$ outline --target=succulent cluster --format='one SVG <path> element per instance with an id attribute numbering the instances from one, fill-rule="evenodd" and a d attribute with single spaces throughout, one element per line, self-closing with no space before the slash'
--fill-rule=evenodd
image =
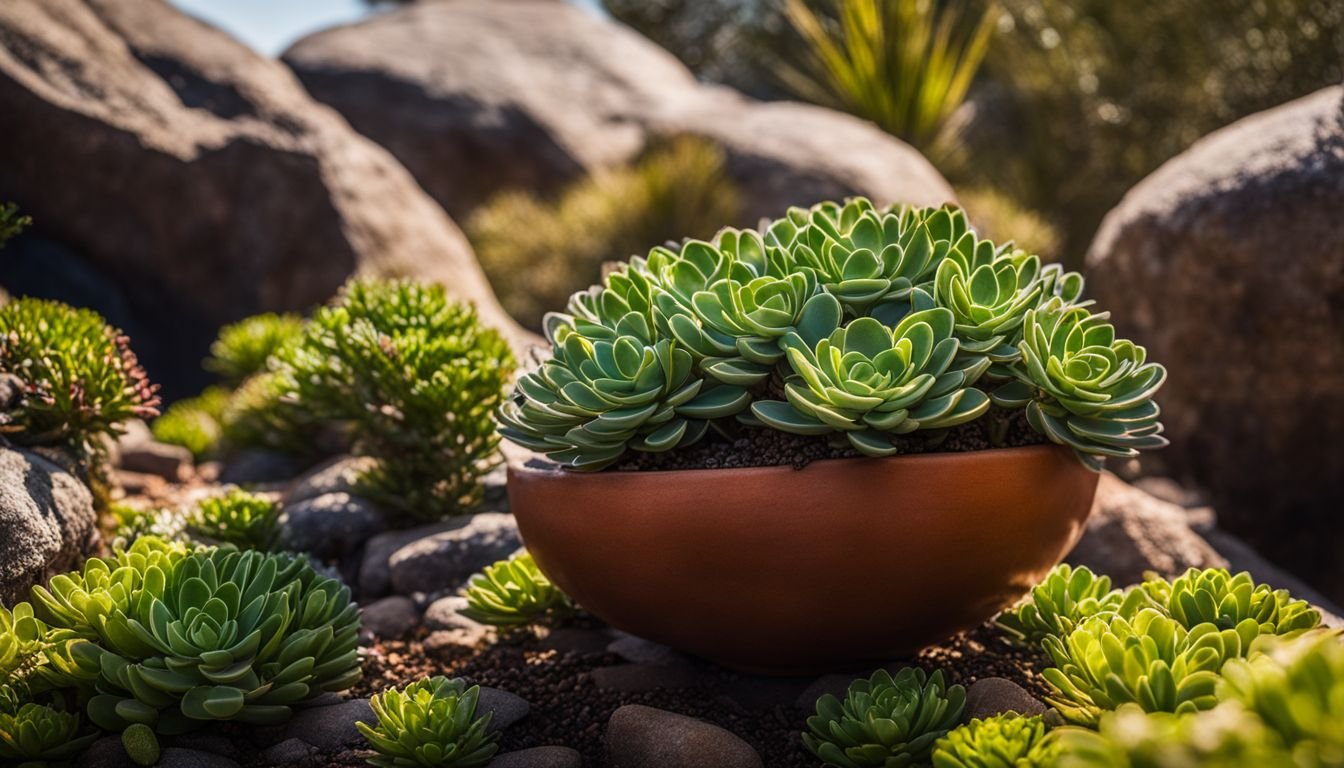
<path id="1" fill-rule="evenodd" d="M 1041 716 L 1021 716 L 1014 713 L 1007 713 L 983 719 L 975 719 L 954 729 L 936 743 L 931 758 L 933 768 L 1046 768 L 1054 765 L 1059 753 L 1057 741 L 1047 736 L 1045 721 Z"/>
<path id="2" fill-rule="evenodd" d="M 97 737 L 96 733 L 80 734 L 81 721 L 78 714 L 35 703 L 24 703 L 11 711 L 0 703 L 0 762 L 22 766 L 41 766 L 64 763 L 82 752 Z"/>
<path id="3" fill-rule="evenodd" d="M 1177 715 L 1169 713 L 1146 713 L 1139 705 L 1129 704 L 1102 715 L 1096 731 L 1072 726 L 1058 729 L 1051 734 L 1057 741 L 1059 755 L 1051 768 L 1176 768 L 1182 766 L 1206 768 L 1246 768 L 1250 766 L 1300 766 L 1283 747 L 1279 738 L 1256 718 L 1237 707 L 1223 706 L 1193 715 Z"/>
<path id="4" fill-rule="evenodd" d="M 187 517 L 186 529 L 192 537 L 207 544 L 230 544 L 242 549 L 269 550 L 275 546 L 279 532 L 280 506 L 271 499 L 234 488 L 223 494 L 201 500 Z"/>
<path id="5" fill-rule="evenodd" d="M 361 665 L 358 649 L 359 614 L 347 587 L 316 572 L 306 558 L 232 549 L 193 549 L 145 536 L 110 559 L 90 558 L 82 571 L 53 578 L 48 588 L 34 587 L 35 614 L 61 637 L 72 638 L 66 652 L 81 686 L 88 694 L 87 715 L 101 729 L 119 732 L 139 722 L 162 734 L 182 734 L 210 720 L 235 720 L 259 725 L 287 720 L 293 705 L 322 692 L 346 689 L 360 678 Z"/>
<path id="6" fill-rule="evenodd" d="M 199 395 L 174 402 L 151 424 L 153 435 L 159 442 L 186 447 L 197 461 L 207 458 L 216 452 L 223 435 L 222 419 L 230 398 L 230 391 L 222 387 L 215 386 L 208 388 Z"/>
<path id="7" fill-rule="evenodd" d="M 132 418 L 148 418 L 157 414 L 157 386 L 150 384 L 123 334 L 107 325 L 102 317 L 89 309 L 77 309 L 52 301 L 20 297 L 0 307 L 0 376 L 16 377 L 22 395 L 16 404 L 0 404 L 0 434 L 19 444 L 63 447 L 84 459 L 100 455 L 100 436 L 120 434 L 122 422 Z"/>
<path id="8" fill-rule="evenodd" d="M 297 315 L 265 313 L 249 317 L 220 329 L 217 339 L 211 346 L 211 356 L 203 363 L 206 369 L 220 376 L 229 386 L 237 387 L 249 378 L 266 370 L 269 359 L 285 346 L 296 341 L 303 330 L 303 319 Z"/>
<path id="9" fill-rule="evenodd" d="M 1224 629 L 1235 628 L 1248 619 L 1254 621 L 1263 635 L 1280 635 L 1315 627 L 1321 622 L 1320 614 L 1305 601 L 1293 598 L 1286 590 L 1275 590 L 1267 585 L 1256 584 L 1247 571 L 1233 575 L 1222 569 L 1197 570 L 1193 568 L 1171 582 L 1156 577 L 1145 581 L 1140 588 L 1152 602 L 1189 629 L 1206 621 Z"/>
<path id="10" fill-rule="evenodd" d="M 461 614 L 478 622 L 499 627 L 515 627 L 533 624 L 549 619 L 563 618 L 573 612 L 573 602 L 537 566 L 530 553 L 524 552 L 486 567 L 482 572 L 471 577 L 463 592 L 468 602 L 466 607 L 460 610 Z"/>
<path id="11" fill-rule="evenodd" d="M 894 768 L 927 762 L 936 742 L 959 723 L 965 704 L 965 690 L 959 685 L 946 686 L 941 669 L 930 674 L 916 667 L 901 669 L 894 677 L 881 668 L 869 678 L 852 682 L 843 701 L 828 693 L 817 700 L 817 713 L 807 719 L 807 730 L 802 735 L 804 747 L 827 765 L 842 768 Z"/>
<path id="12" fill-rule="evenodd" d="M 982 417 L 994 404 L 1007 409 L 1025 408 L 1026 420 L 1048 440 L 1071 447 L 1093 468 L 1105 456 L 1130 456 L 1165 443 L 1152 399 L 1166 372 L 1145 360 L 1144 349 L 1116 336 L 1104 313 L 1092 313 L 1082 298 L 1083 278 L 1020 250 L 980 239 L 955 207 L 879 209 L 863 198 L 794 210 L 758 231 L 725 229 L 712 240 L 656 248 L 609 273 L 602 284 L 572 296 L 565 312 L 548 315 L 544 324 L 554 356 L 520 379 L 514 395 L 499 411 L 502 435 L 574 469 L 597 470 L 617 462 L 629 451 L 658 452 L 692 444 L 713 429 L 726 433 L 737 422 L 844 440 L 865 455 L 886 456 L 899 450 L 895 437 L 918 431 L 932 434 Z"/>
<path id="13" fill-rule="evenodd" d="M 497 734 L 489 730 L 492 713 L 476 714 L 481 689 L 476 686 L 469 687 L 461 680 L 437 676 L 412 683 L 400 690 L 393 688 L 371 697 L 370 704 L 378 720 L 376 728 L 362 722 L 355 724 L 377 753 L 368 762 L 380 768 L 415 768 L 419 767 L 468 768 L 487 765 L 497 750 Z"/>
<path id="14" fill-rule="evenodd" d="M 492 418 L 514 366 L 511 352 L 499 334 L 482 325 L 472 307 L 450 300 L 442 286 L 403 281 L 357 280 L 347 285 L 334 303 L 317 311 L 295 341 L 285 345 L 269 362 L 281 395 L 320 422 L 347 425 L 358 451 L 379 459 L 362 483 L 377 496 L 416 517 L 431 519 L 472 508 L 484 492 L 478 478 L 497 458 L 497 439 Z"/>
<path id="15" fill-rule="evenodd" d="M 1016 640 L 1030 644 L 1038 644 L 1048 636 L 1065 637 L 1083 619 L 1100 613 L 1117 611 L 1123 600 L 1120 590 L 1112 590 L 1110 577 L 1098 576 L 1085 566 L 1075 568 L 1061 563 L 1018 604 L 1000 615 L 995 623 Z"/>

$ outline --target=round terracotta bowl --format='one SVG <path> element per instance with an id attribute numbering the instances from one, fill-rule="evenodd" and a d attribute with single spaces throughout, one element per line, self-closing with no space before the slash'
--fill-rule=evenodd
<path id="1" fill-rule="evenodd" d="M 1063 448 L 1051 445 L 971 452 L 819 461 L 798 470 L 788 467 L 576 474 L 539 460 L 509 464 L 508 496 L 524 542 L 543 571 L 588 611 L 617 628 L 741 670 L 783 674 L 854 668 L 887 662 L 980 623 L 1017 600 L 1072 548 L 1088 516 L 1098 479 Z"/>

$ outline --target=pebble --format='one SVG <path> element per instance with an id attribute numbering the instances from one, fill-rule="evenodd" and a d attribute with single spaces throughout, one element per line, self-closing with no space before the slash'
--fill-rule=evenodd
<path id="1" fill-rule="evenodd" d="M 685 661 L 686 657 L 670 647 L 624 632 L 618 632 L 618 637 L 607 646 L 607 651 L 614 654 L 631 663 L 669 664 Z"/>
<path id="2" fill-rule="evenodd" d="M 219 479 L 220 483 L 243 485 L 287 481 L 302 472 L 308 464 L 302 459 L 281 452 L 264 449 L 244 449 L 231 456 L 220 472 Z"/>
<path id="3" fill-rule="evenodd" d="M 363 630 L 375 637 L 387 639 L 394 639 L 402 637 L 416 627 L 420 620 L 420 615 L 413 600 L 403 596 L 389 596 L 375 601 L 362 608 L 361 617 Z"/>
<path id="4" fill-rule="evenodd" d="M 187 748 L 175 747 L 170 747 L 163 750 L 156 768 L 239 768 L 239 764 L 233 760 L 223 756 Z"/>
<path id="5" fill-rule="evenodd" d="M 370 457 L 338 456 L 318 465 L 294 480 L 284 495 L 285 504 L 293 504 L 327 494 L 341 492 L 356 495 L 358 478 L 376 464 L 376 460 Z"/>
<path id="6" fill-rule="evenodd" d="M 486 768 L 582 768 L 582 758 L 577 751 L 564 746 L 541 746 L 497 755 Z"/>
<path id="7" fill-rule="evenodd" d="M 553 629 L 546 637 L 540 640 L 540 648 L 554 650 L 560 653 L 572 653 L 580 655 L 590 655 L 606 653 L 611 639 L 610 630 L 570 627 Z"/>
<path id="8" fill-rule="evenodd" d="M 690 717 L 646 706 L 633 704 L 619 707 L 609 719 L 606 731 L 607 763 L 615 768 L 763 768 L 763 762 L 755 750 L 740 737 L 718 726 Z"/>
<path id="9" fill-rule="evenodd" d="M 488 731 L 495 732 L 502 731 L 526 717 L 530 710 L 530 705 L 526 700 L 512 693 L 491 687 L 481 686 L 477 709 L 478 716 L 487 712 L 494 712 Z"/>
<path id="10" fill-rule="evenodd" d="M 319 752 L 317 748 L 299 738 L 288 738 L 266 749 L 262 754 L 263 760 L 272 765 L 285 765 L 309 759 Z"/>
<path id="11" fill-rule="evenodd" d="M 433 593 L 457 589 L 472 575 L 493 562 L 506 558 L 522 544 L 513 515 L 501 513 L 483 513 L 471 517 L 460 527 L 434 534 L 407 544 L 391 555 L 389 565 L 391 586 L 394 593 L 407 595 L 417 592 Z"/>
<path id="12" fill-rule="evenodd" d="M 1001 677 L 988 677 L 977 681 L 968 688 L 964 720 L 982 719 L 1006 712 L 1012 712 L 1029 716 L 1043 714 L 1047 709 L 1046 705 L 1016 683 Z"/>
<path id="13" fill-rule="evenodd" d="M 357 698 L 331 705 L 300 710 L 281 728 L 279 741 L 290 739 L 300 739 L 326 752 L 336 751 L 346 746 L 363 744 L 363 737 L 355 727 L 355 722 L 362 721 L 371 724 L 376 723 L 376 717 L 367 699 Z"/>
<path id="14" fill-rule="evenodd" d="M 281 519 L 281 543 L 284 549 L 310 552 L 320 559 L 326 560 L 344 557 L 355 551 L 371 537 L 385 529 L 391 523 L 387 513 L 371 501 L 343 492 L 335 492 L 302 501 L 285 507 Z"/>

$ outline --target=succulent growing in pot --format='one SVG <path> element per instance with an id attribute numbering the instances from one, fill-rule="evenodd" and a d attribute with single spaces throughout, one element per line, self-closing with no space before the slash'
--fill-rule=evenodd
<path id="1" fill-rule="evenodd" d="M 856 199 L 793 210 L 757 231 L 726 229 L 713 239 L 660 247 L 621 266 L 545 320 L 553 356 L 523 376 L 498 413 L 501 435 L 554 463 L 513 462 L 509 489 L 521 531 L 540 567 L 577 602 L 617 626 L 739 666 L 778 668 L 885 659 L 990 616 L 1043 577 L 1073 543 L 1090 506 L 1101 461 L 1164 445 L 1153 397 L 1166 373 L 1083 299 L 1083 279 L 1020 249 L 979 238 L 956 207 L 883 209 Z M 866 621 L 864 606 L 888 597 L 902 584 L 898 621 Z M 904 554 L 886 581 L 871 582 L 871 564 L 899 549 Z M 588 559 L 598 531 L 621 554 Z M 778 606 L 788 599 L 815 618 L 811 628 Z M 815 595 L 792 576 L 801 570 L 815 575 Z M 725 577 L 752 600 L 723 597 Z M 672 601 L 696 607 L 683 616 Z"/>

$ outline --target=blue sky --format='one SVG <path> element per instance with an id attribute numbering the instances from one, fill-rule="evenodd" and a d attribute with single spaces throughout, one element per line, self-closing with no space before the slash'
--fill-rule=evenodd
<path id="1" fill-rule="evenodd" d="M 320 29 L 356 20 L 371 12 L 369 5 L 362 0 L 170 0 L 174 5 L 227 31 L 264 54 L 277 55 L 302 36 Z M 573 0 L 580 5 L 592 8 L 599 7 L 599 0 Z"/>

